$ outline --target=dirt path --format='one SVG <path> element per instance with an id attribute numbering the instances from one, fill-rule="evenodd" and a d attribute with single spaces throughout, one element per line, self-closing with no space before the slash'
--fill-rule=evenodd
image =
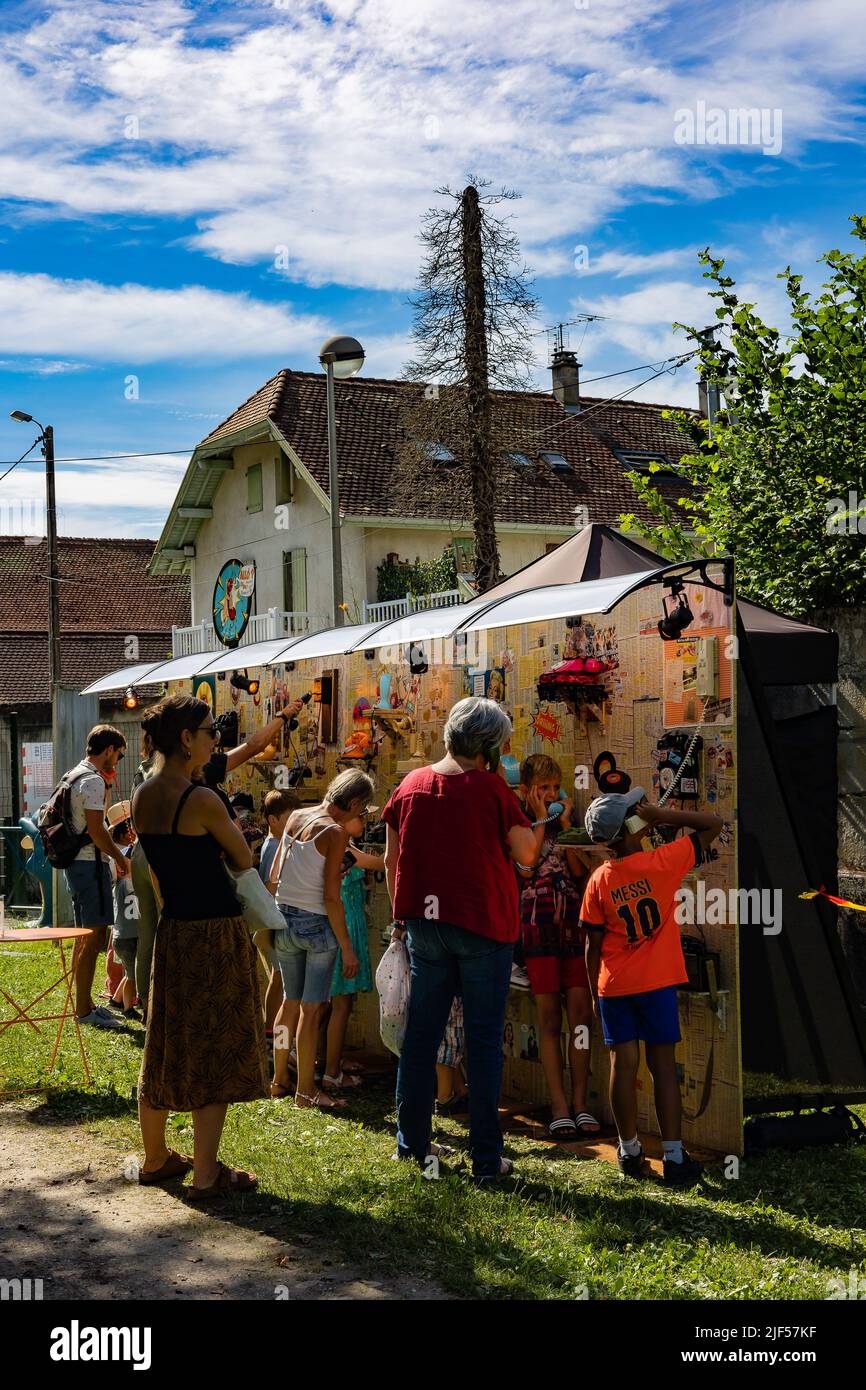
<path id="1" fill-rule="evenodd" d="M 232 1220 L 232 1202 L 207 1214 L 188 1205 L 173 1188 L 144 1188 L 122 1177 L 122 1159 L 76 1124 L 55 1128 L 36 1122 L 29 1106 L 0 1104 L 0 1278 L 42 1278 L 44 1299 L 229 1299 L 238 1300 L 441 1299 L 447 1297 L 439 1287 L 421 1280 L 361 1277 L 357 1270 L 301 1233 L 286 1241 Z"/>

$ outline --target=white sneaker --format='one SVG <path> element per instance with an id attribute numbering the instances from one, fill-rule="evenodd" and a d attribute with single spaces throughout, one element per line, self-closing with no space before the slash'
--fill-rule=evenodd
<path id="1" fill-rule="evenodd" d="M 124 1025 L 119 1019 L 109 1016 L 104 1016 L 98 1009 L 94 1009 L 90 1014 L 82 1017 L 78 1017 L 77 1021 L 80 1025 L 97 1027 L 96 1028 L 109 1031 L 116 1031 L 122 1029 Z"/>
<path id="2" fill-rule="evenodd" d="M 525 968 L 513 963 L 512 967 L 510 981 L 510 987 L 523 990 L 529 990 L 531 986 L 529 977 Z"/>

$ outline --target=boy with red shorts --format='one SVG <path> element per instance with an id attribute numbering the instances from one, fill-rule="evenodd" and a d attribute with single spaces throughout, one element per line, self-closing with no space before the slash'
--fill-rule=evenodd
<path id="1" fill-rule="evenodd" d="M 571 1140 L 599 1132 L 599 1122 L 586 1110 L 590 1062 L 589 1037 L 592 1021 L 592 1009 L 584 956 L 584 934 L 579 922 L 582 891 L 588 872 L 579 851 L 556 844 L 557 833 L 570 826 L 571 802 L 565 797 L 563 813 L 547 825 L 540 857 L 533 869 L 517 868 L 523 883 L 521 895 L 521 943 L 538 1017 L 541 1061 L 550 1099 L 552 1117 L 549 1127 L 551 1137 Z M 525 759 L 520 768 L 520 795 L 524 803 L 531 788 L 541 793 L 546 807 L 560 799 L 561 768 L 552 758 L 538 753 Z M 571 1101 L 566 1097 L 561 1041 L 563 1000 L 569 1027 L 568 1061 L 571 1079 Z"/>
<path id="2" fill-rule="evenodd" d="M 642 1040 L 654 1086 L 654 1099 L 663 1145 L 665 1184 L 689 1187 L 699 1180 L 703 1167 L 683 1150 L 681 1138 L 682 1106 L 675 1061 L 675 1044 L 680 1041 L 677 990 L 687 979 L 676 912 L 676 895 L 685 874 L 704 861 L 705 852 L 723 829 L 723 820 L 710 813 L 679 811 L 649 804 L 641 787 L 625 793 L 597 796 L 586 812 L 585 827 L 594 842 L 608 845 L 614 857 L 594 870 L 586 887 L 580 917 L 587 934 L 586 957 L 589 985 L 611 1055 L 610 1100 L 619 1135 L 618 1162 L 624 1176 L 644 1177 L 643 1151 L 638 1140 L 636 1086 Z M 651 824 L 673 825 L 691 832 L 659 848 L 645 851 L 641 840 Z M 635 814 L 645 823 L 630 830 L 626 822 Z"/>

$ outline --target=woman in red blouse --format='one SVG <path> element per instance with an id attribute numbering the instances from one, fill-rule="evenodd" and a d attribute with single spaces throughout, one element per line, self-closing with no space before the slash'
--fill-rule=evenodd
<path id="1" fill-rule="evenodd" d="M 511 721 L 493 700 L 472 697 L 459 701 L 450 712 L 444 731 L 446 754 L 438 763 L 406 775 L 382 812 L 387 825 L 386 871 L 395 919 L 407 925 L 412 987 L 397 1083 L 398 1155 L 424 1164 L 430 1150 L 436 1057 L 454 995 L 463 996 L 470 1103 L 470 1149 L 475 1179 L 483 1183 L 511 1173 L 513 1165 L 503 1158 L 498 1109 L 503 1061 L 502 1035 L 514 944 L 519 930 L 518 890 L 512 862 L 530 867 L 537 861 L 543 842 L 543 826 L 530 823 L 503 777 L 497 774 L 501 751 L 512 735 Z M 529 795 L 528 809 L 539 821 L 546 815 L 542 797 Z"/>

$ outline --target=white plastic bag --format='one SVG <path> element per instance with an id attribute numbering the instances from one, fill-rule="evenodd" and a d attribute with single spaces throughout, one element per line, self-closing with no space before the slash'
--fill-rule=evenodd
<path id="1" fill-rule="evenodd" d="M 380 1003 L 380 1032 L 383 1043 L 399 1057 L 405 1035 L 410 989 L 410 966 L 408 950 L 403 940 L 396 940 L 390 944 L 381 959 L 376 971 L 375 981 Z"/>
<path id="2" fill-rule="evenodd" d="M 254 935 L 260 931 L 273 931 L 285 928 L 286 923 L 275 900 L 262 881 L 256 869 L 252 868 L 239 871 L 224 864 L 235 892 L 242 905 L 243 915 L 250 931 Z"/>

